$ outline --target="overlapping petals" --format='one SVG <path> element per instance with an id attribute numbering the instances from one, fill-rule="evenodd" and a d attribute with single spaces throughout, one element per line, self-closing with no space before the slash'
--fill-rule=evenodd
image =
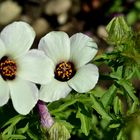
<path id="1" fill-rule="evenodd" d="M 9 81 L 8 84 L 10 89 L 10 93 L 14 108 L 15 108 L 15 110 L 21 114 L 25 115 L 28 114 L 35 105 L 37 103 L 38 97 L 38 90 L 36 86 L 34 86 L 36 85 L 30 82 L 17 77 L 14 81 Z"/>
<path id="2" fill-rule="evenodd" d="M 19 69 L 17 75 L 22 78 L 28 80 L 32 82 L 43 84 L 45 84 L 51 80 L 51 79 L 54 75 L 53 71 L 54 67 L 54 65 L 50 58 L 47 59 L 43 51 L 40 51 L 38 50 L 33 49 L 29 51 L 26 53 L 27 54 L 23 56 L 18 59 L 17 60 L 17 61 L 19 65 Z M 46 65 L 47 65 L 47 67 L 43 67 Z M 23 65 L 20 65 L 21 64 Z"/>
<path id="3" fill-rule="evenodd" d="M 93 39 L 81 33 L 77 33 L 70 38 L 69 39 L 67 34 L 63 32 L 51 32 L 41 39 L 39 45 L 39 49 L 43 50 L 48 58 L 52 60 L 55 66 L 55 67 L 61 62 L 72 62 L 74 65 L 76 69 L 76 74 L 69 80 L 65 82 L 64 81 L 60 81 L 54 78 L 47 84 L 42 86 L 40 90 L 40 99 L 47 102 L 51 102 L 67 96 L 69 92 L 73 89 L 80 93 L 86 92 L 94 88 L 98 80 L 99 76 L 99 74 L 97 66 L 93 64 L 88 64 L 93 58 L 96 54 L 98 49 L 96 44 L 93 40 Z"/>
<path id="4" fill-rule="evenodd" d="M 28 114 L 36 104 L 38 100 L 38 90 L 35 84 L 34 83 L 44 84 L 48 82 L 53 76 L 53 69 L 54 65 L 51 60 L 47 59 L 44 53 L 44 52 L 37 50 L 29 50 L 33 42 L 35 37 L 35 33 L 33 29 L 27 23 L 21 22 L 14 22 L 3 29 L 0 35 L 0 59 L 6 56 L 10 57 L 13 61 L 15 61 L 17 69 L 16 72 L 15 78 L 11 79 L 13 80 L 7 79 L 9 80 L 5 79 L 0 75 L 0 106 L 2 106 L 8 102 L 9 98 L 11 98 L 14 107 L 17 112 L 24 115 Z M 47 64 L 48 66 L 46 67 L 43 66 Z"/>

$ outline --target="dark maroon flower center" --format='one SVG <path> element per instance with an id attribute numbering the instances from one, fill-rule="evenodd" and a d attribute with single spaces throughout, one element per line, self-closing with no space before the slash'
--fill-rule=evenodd
<path id="1" fill-rule="evenodd" d="M 76 71 L 73 63 L 69 62 L 62 62 L 58 64 L 57 63 L 55 70 L 54 74 L 55 72 L 55 78 L 60 81 L 67 81 L 73 77 L 75 75 Z"/>
<path id="2" fill-rule="evenodd" d="M 5 56 L 1 58 L 0 61 L 0 73 L 3 79 L 6 80 L 12 80 L 16 77 L 17 67 L 15 61 L 11 59 L 7 56 Z"/>

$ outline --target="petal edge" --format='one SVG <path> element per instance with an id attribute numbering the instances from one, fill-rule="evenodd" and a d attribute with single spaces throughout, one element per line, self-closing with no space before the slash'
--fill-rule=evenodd
<path id="1" fill-rule="evenodd" d="M 16 81 L 8 82 L 10 88 L 10 92 L 13 105 L 16 111 L 21 114 L 24 115 L 28 114 L 33 108 L 36 104 L 38 100 L 38 90 L 36 86 L 32 83 L 28 81 L 22 80 L 22 79 L 17 77 L 15 80 Z"/>
<path id="2" fill-rule="evenodd" d="M 99 74 L 97 66 L 93 64 L 89 64 L 82 66 L 77 72 L 73 78 L 68 81 L 69 86 L 75 90 L 80 93 L 88 92 L 90 90 L 94 88 L 98 80 L 99 76 Z"/>
<path id="3" fill-rule="evenodd" d="M 35 37 L 35 33 L 32 27 L 28 24 L 24 22 L 20 21 L 18 22 L 14 22 L 6 26 L 1 32 L 0 37 L 3 41 L 7 50 L 9 50 L 6 52 L 10 53 L 9 52 L 11 53 L 7 55 L 11 55 L 10 54 L 14 57 L 17 57 L 23 54 L 28 51 L 31 46 L 33 42 Z"/>
<path id="4" fill-rule="evenodd" d="M 61 82 L 57 80 L 53 79 L 51 82 L 46 85 L 43 85 L 40 90 L 40 94 L 38 95 L 40 95 L 39 99 L 45 102 L 51 102 L 61 99 L 59 98 L 63 98 L 65 97 L 70 93 L 71 89 L 68 85 L 67 82 Z"/>
<path id="5" fill-rule="evenodd" d="M 71 56 L 70 54 L 70 60 L 75 63 L 76 67 L 79 68 L 84 65 L 88 63 L 88 62 L 92 60 L 97 53 L 98 49 L 97 45 L 93 40 L 92 38 L 88 37 L 88 36 L 81 33 L 76 33 L 78 34 L 73 34 L 75 35 L 71 36 L 70 40 L 71 44 L 70 52 Z"/>

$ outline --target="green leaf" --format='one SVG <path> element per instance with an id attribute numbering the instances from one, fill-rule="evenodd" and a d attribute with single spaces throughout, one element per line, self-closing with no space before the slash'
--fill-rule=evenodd
<path id="1" fill-rule="evenodd" d="M 23 139 L 21 140 L 26 139 L 26 137 L 22 135 L 14 134 L 12 135 L 8 135 L 5 137 L 2 138 L 5 140 L 20 140 Z"/>
<path id="2" fill-rule="evenodd" d="M 123 66 L 119 66 L 121 67 L 118 67 L 116 71 L 114 69 L 110 75 L 110 77 L 114 78 L 115 79 L 120 80 L 122 77 Z"/>
<path id="3" fill-rule="evenodd" d="M 60 112 L 64 110 L 68 107 L 75 103 L 76 101 L 77 103 L 77 99 L 72 99 L 74 100 L 71 99 L 69 100 L 58 107 L 57 109 L 51 110 L 50 111 L 51 114 L 56 114 L 54 113 Z"/>
<path id="4" fill-rule="evenodd" d="M 77 93 L 76 95 L 71 97 L 72 98 L 64 99 L 63 102 L 59 105 L 60 106 L 55 109 L 52 109 L 53 107 L 52 108 L 53 104 L 53 103 L 48 106 L 49 109 L 51 114 L 56 115 L 58 114 L 56 113 L 59 113 L 65 110 L 70 106 L 76 103 L 76 102 L 80 102 L 85 103 L 90 101 L 91 99 L 85 94 L 81 95 L 83 94 L 79 94 Z M 51 108 L 50 107 L 51 105 Z"/>
<path id="5" fill-rule="evenodd" d="M 95 88 L 88 93 L 95 95 L 93 96 L 98 97 L 100 98 L 105 94 L 106 90 L 103 88 L 99 86 L 95 86 L 97 87 Z M 102 75 L 100 75 L 100 78 L 102 78 Z"/>
<path id="6" fill-rule="evenodd" d="M 124 130 L 122 128 L 117 136 L 117 140 L 127 140 L 125 134 L 124 135 Z"/>
<path id="7" fill-rule="evenodd" d="M 119 80 L 121 81 L 117 81 L 117 82 L 120 86 L 124 88 L 124 89 L 133 100 L 134 102 L 139 103 L 139 101 L 137 97 L 136 97 L 134 93 L 135 93 L 134 87 L 131 85 L 133 84 L 128 81 L 124 80 Z"/>
<path id="8" fill-rule="evenodd" d="M 136 76 L 137 76 L 139 80 L 140 78 L 140 69 L 137 67 L 135 67 Z"/>
<path id="9" fill-rule="evenodd" d="M 110 121 L 111 119 L 112 121 L 112 118 L 106 111 L 102 103 L 96 99 L 93 95 L 91 95 L 92 103 L 93 103 L 92 108 L 93 108 L 101 115 L 103 119 L 106 119 Z"/>
<path id="10" fill-rule="evenodd" d="M 64 113 L 60 112 L 55 112 L 54 116 L 55 114 L 55 119 L 62 119 L 60 118 L 67 119 L 71 114 L 72 113 L 76 111 L 73 109 L 67 109 L 64 111 L 62 112 Z"/>
<path id="11" fill-rule="evenodd" d="M 4 128 L 6 125 L 12 124 L 15 125 L 16 124 L 21 120 L 25 118 L 25 117 L 21 115 L 18 115 L 12 118 L 3 125 Z"/>
<path id="12" fill-rule="evenodd" d="M 34 134 L 28 129 L 27 133 L 29 137 L 33 140 L 38 140 L 38 137 Z"/>
<path id="13" fill-rule="evenodd" d="M 15 129 L 16 128 L 12 125 L 9 126 L 3 131 L 2 136 L 7 135 L 11 135 Z"/>
<path id="14" fill-rule="evenodd" d="M 114 124 L 116 123 L 109 125 L 109 128 L 116 128 L 120 127 L 120 124 L 118 123 Z"/>
<path id="15" fill-rule="evenodd" d="M 111 105 L 111 104 L 113 101 L 115 94 L 117 90 L 116 86 L 114 84 L 107 90 L 109 91 L 105 91 L 107 92 L 102 96 L 100 100 L 102 103 L 104 107 L 105 108 L 110 105 Z"/>
<path id="16" fill-rule="evenodd" d="M 26 139 L 26 137 L 22 135 L 17 135 L 19 134 L 16 135 L 17 134 L 11 135 L 10 139 L 11 138 L 12 139 Z"/>
<path id="17" fill-rule="evenodd" d="M 76 97 L 75 97 L 79 103 L 80 102 L 84 104 L 85 103 L 91 102 L 89 101 L 91 100 L 88 93 L 84 94 L 80 94 Z"/>
<path id="18" fill-rule="evenodd" d="M 130 108 L 130 113 L 134 113 L 137 109 L 138 108 L 138 104 L 139 103 L 135 102 L 131 105 L 133 106 Z"/>
<path id="19" fill-rule="evenodd" d="M 83 133 L 84 133 L 87 137 L 90 131 L 91 125 L 91 119 L 92 121 L 91 116 L 88 115 L 89 113 L 85 108 L 83 104 L 80 105 L 82 106 L 78 106 L 78 111 L 76 115 L 76 118 L 79 118 L 81 122 L 81 129 Z"/>
<path id="20" fill-rule="evenodd" d="M 29 123 L 28 122 L 25 126 L 25 127 L 21 128 L 20 127 L 17 131 L 18 134 L 23 134 L 27 131 L 29 127 Z"/>
<path id="21" fill-rule="evenodd" d="M 122 109 L 123 111 L 121 101 L 117 95 L 114 99 L 113 104 L 113 108 L 116 115 L 117 115 L 121 112 L 122 113 L 123 112 Z"/>
<path id="22" fill-rule="evenodd" d="M 21 115 L 18 115 L 14 117 L 9 120 L 9 121 L 4 124 L 2 128 L 8 125 L 10 125 L 3 131 L 2 135 L 8 134 L 12 134 L 12 132 L 13 132 L 16 125 L 19 121 L 25 118 L 25 117 Z"/>

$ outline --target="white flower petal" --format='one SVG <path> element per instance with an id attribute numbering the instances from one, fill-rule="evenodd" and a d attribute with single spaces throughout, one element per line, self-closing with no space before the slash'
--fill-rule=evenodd
<path id="1" fill-rule="evenodd" d="M 5 45 L 4 44 L 2 40 L 0 38 L 0 59 L 5 55 L 6 51 Z"/>
<path id="2" fill-rule="evenodd" d="M 20 77 L 22 77 L 22 79 L 25 79 L 36 83 L 45 84 L 49 81 L 51 80 L 54 75 L 54 65 L 52 61 L 45 55 L 43 51 L 33 49 L 33 50 L 28 51 L 28 53 L 26 53 L 26 55 L 17 59 L 17 62 L 19 66 L 18 69 L 19 67 L 17 74 Z"/>
<path id="3" fill-rule="evenodd" d="M 8 102 L 9 98 L 9 88 L 7 83 L 0 77 L 0 106 L 2 106 L 6 104 Z"/>
<path id="4" fill-rule="evenodd" d="M 39 99 L 44 101 L 46 102 L 50 102 L 58 100 L 61 98 L 64 98 L 65 97 L 70 93 L 71 89 L 68 85 L 67 82 L 61 82 L 54 79 L 46 85 L 43 85 L 40 90 L 39 97 L 40 95 Z"/>
<path id="5" fill-rule="evenodd" d="M 76 73 L 74 77 L 68 81 L 68 83 L 70 86 L 71 87 L 75 90 L 80 93 L 87 92 L 93 88 L 94 88 L 98 80 L 99 76 L 98 68 L 94 65 L 92 64 L 89 64 L 82 66 Z"/>
<path id="6" fill-rule="evenodd" d="M 69 59 L 70 55 L 70 40 L 67 34 L 63 32 L 54 32 L 54 31 L 49 33 L 41 39 L 39 43 L 39 49 L 43 50 L 46 54 L 48 56 L 53 60 L 55 64 L 59 63 L 63 61 L 67 61 Z"/>
<path id="7" fill-rule="evenodd" d="M 78 33 L 74 35 L 70 38 L 71 47 L 70 50 L 70 60 L 75 63 L 76 67 L 78 68 L 89 62 L 89 61 L 93 59 L 96 54 L 98 49 L 96 44 L 93 40 L 92 38 L 88 37 L 88 36 L 81 33 Z"/>
<path id="8" fill-rule="evenodd" d="M 4 43 L 6 48 L 8 49 L 9 54 L 11 54 L 15 57 L 16 57 L 23 54 L 24 53 L 28 51 L 32 44 L 35 37 L 35 33 L 30 25 L 24 22 L 15 22 L 11 24 L 10 24 L 3 29 L 0 35 L 0 36 Z"/>
<path id="9" fill-rule="evenodd" d="M 36 86 L 32 83 L 28 81 L 26 81 L 20 78 L 16 77 L 17 78 L 13 81 L 12 79 L 12 81 L 8 81 L 8 82 L 10 89 L 11 98 L 13 103 L 13 105 L 16 111 L 21 114 L 24 115 L 28 114 L 33 108 L 36 104 L 38 100 L 38 90 Z"/>

